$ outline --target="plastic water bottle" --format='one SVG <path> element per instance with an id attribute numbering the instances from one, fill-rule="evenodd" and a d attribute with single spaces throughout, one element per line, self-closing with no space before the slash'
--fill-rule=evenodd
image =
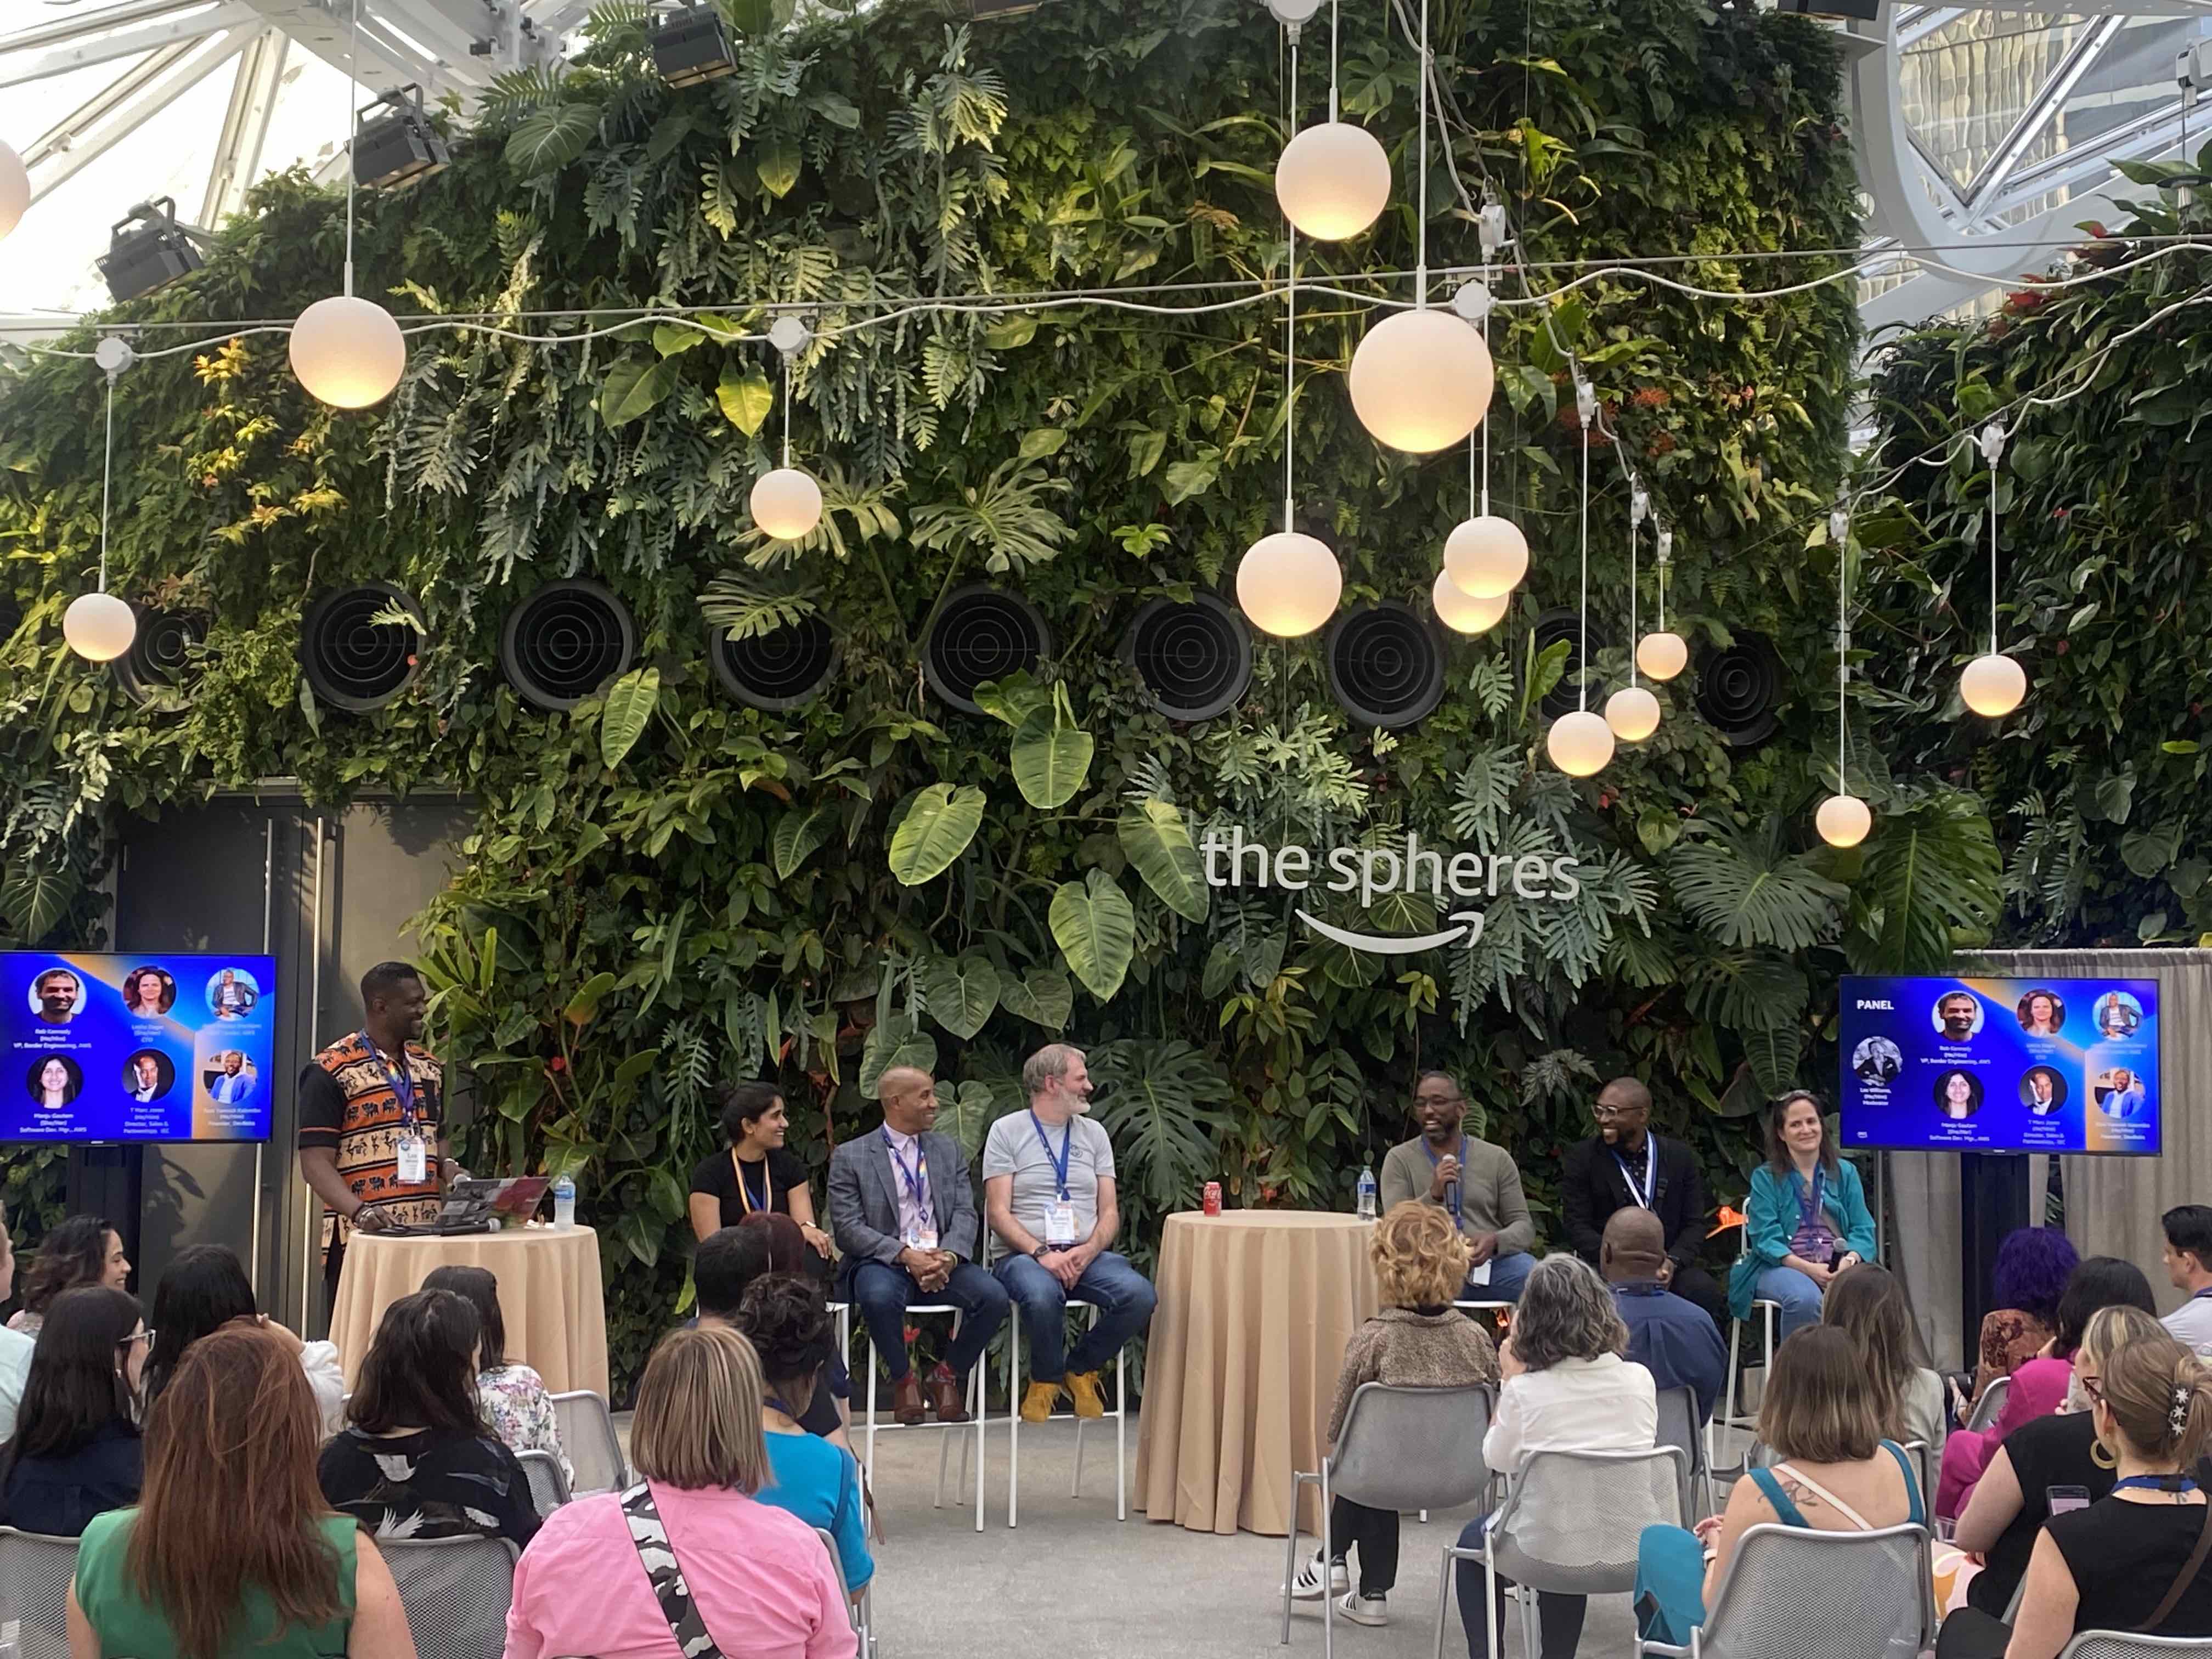
<path id="1" fill-rule="evenodd" d="M 553 1185 L 555 1230 L 565 1231 L 574 1230 L 575 1224 L 576 1187 L 572 1176 L 564 1173 Z"/>
<path id="2" fill-rule="evenodd" d="M 1363 1168 L 1358 1182 L 1357 1214 L 1363 1218 L 1374 1220 L 1377 1212 L 1377 1182 L 1371 1164 Z"/>

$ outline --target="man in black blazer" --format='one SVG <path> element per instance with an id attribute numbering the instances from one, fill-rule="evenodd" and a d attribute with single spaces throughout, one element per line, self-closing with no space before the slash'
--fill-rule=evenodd
<path id="1" fill-rule="evenodd" d="M 1651 1097 L 1644 1085 L 1632 1077 L 1614 1079 L 1601 1089 L 1595 1102 L 1596 1135 L 1568 1149 L 1561 1164 L 1560 1203 L 1570 1241 L 1576 1252 L 1594 1265 L 1599 1264 L 1603 1229 L 1613 1212 L 1634 1204 L 1650 1210 L 1658 1217 L 1665 1234 L 1667 1262 L 1661 1282 L 1670 1291 L 1705 1310 L 1720 1330 L 1726 1330 L 1726 1297 L 1715 1279 L 1696 1263 L 1709 1223 L 1705 1189 L 1694 1155 L 1686 1143 L 1662 1139 L 1648 1129 Z"/>
<path id="2" fill-rule="evenodd" d="M 893 1381 L 893 1413 L 900 1424 L 920 1424 L 925 1413 L 921 1383 L 913 1374 L 904 1338 L 905 1311 L 912 1305 L 945 1304 L 960 1310 L 959 1333 L 929 1379 L 931 1401 L 939 1423 L 968 1421 L 965 1397 L 969 1373 L 1008 1315 L 1010 1297 L 996 1278 L 975 1262 L 980 1226 L 966 1158 L 956 1139 L 933 1131 L 938 1109 L 933 1078 L 915 1067 L 887 1069 L 878 1085 L 884 1117 L 881 1130 L 840 1145 L 833 1154 L 827 1182 L 831 1231 L 842 1259 L 839 1276 L 843 1296 L 855 1304 Z"/>

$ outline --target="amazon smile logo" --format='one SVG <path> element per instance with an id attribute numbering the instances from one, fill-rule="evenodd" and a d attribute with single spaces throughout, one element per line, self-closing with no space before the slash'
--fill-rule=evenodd
<path id="1" fill-rule="evenodd" d="M 1206 881 L 1215 888 L 1276 887 L 1296 892 L 1313 889 L 1357 895 L 1363 910 L 1390 893 L 1426 891 L 1441 902 L 1496 897 L 1507 891 L 1523 901 L 1573 900 L 1580 892 L 1577 858 L 1446 853 L 1420 846 L 1417 835 L 1408 832 L 1400 848 L 1336 847 L 1320 855 L 1310 847 L 1292 843 L 1273 848 L 1246 839 L 1240 827 L 1208 832 L 1200 844 Z M 1472 948 L 1481 939 L 1485 918 L 1482 910 L 1453 909 L 1446 918 L 1453 927 L 1413 936 L 1372 934 L 1337 927 L 1299 907 L 1294 914 L 1317 934 L 1352 949 L 1382 955 L 1407 955 L 1462 943 Z"/>

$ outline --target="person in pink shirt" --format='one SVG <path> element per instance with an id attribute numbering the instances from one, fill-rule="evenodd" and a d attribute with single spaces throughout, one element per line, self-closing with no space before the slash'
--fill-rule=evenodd
<path id="1" fill-rule="evenodd" d="M 729 1328 L 705 1327 L 672 1331 L 656 1347 L 639 1386 L 630 1453 L 642 1482 L 627 1492 L 596 1494 L 553 1510 L 517 1564 L 504 1659 L 554 1659 L 582 1653 L 601 1659 L 678 1659 L 713 1648 L 746 1659 L 854 1659 L 858 1643 L 825 1546 L 805 1522 L 753 1496 L 772 1479 L 761 1427 L 763 1387 L 755 1350 Z"/>

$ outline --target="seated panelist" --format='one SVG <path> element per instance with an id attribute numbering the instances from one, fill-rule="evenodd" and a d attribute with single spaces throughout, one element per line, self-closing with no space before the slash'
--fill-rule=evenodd
<path id="1" fill-rule="evenodd" d="M 1517 1169 L 1506 1150 L 1463 1133 L 1466 1103 L 1459 1085 L 1449 1073 L 1425 1072 L 1416 1081 L 1412 1115 L 1423 1131 L 1419 1137 L 1393 1147 L 1385 1157 L 1378 1186 L 1383 1211 L 1406 1201 L 1419 1201 L 1443 1207 L 1468 1243 L 1471 1265 L 1460 1299 L 1516 1302 L 1535 1259 L 1528 1253 L 1535 1234 Z"/>

